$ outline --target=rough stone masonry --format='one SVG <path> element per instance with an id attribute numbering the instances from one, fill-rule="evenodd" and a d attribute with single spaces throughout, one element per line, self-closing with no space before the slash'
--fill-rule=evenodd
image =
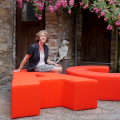
<path id="1" fill-rule="evenodd" d="M 4 84 L 9 81 L 11 81 L 12 73 L 12 72 L 14 68 L 13 61 L 12 57 L 13 59 L 13 0 L 0 0 L 0 85 Z"/>

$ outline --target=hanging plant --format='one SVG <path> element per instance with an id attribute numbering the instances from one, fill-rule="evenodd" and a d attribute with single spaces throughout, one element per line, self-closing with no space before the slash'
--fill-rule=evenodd
<path id="1" fill-rule="evenodd" d="M 54 11 L 58 10 L 58 8 L 62 6 L 63 8 L 67 8 L 68 13 L 70 14 L 71 12 L 72 7 L 73 9 L 74 4 L 74 0 L 68 0 L 70 1 L 64 0 L 49 0 L 48 3 L 50 12 L 54 12 Z M 22 5 L 23 1 L 30 2 L 34 4 L 32 5 L 36 8 L 34 8 L 35 16 L 38 17 L 39 20 L 43 19 L 42 18 L 42 11 L 44 8 L 45 3 L 46 5 L 46 1 L 44 0 L 16 0 L 18 4 L 19 7 L 22 8 Z"/>
<path id="2" fill-rule="evenodd" d="M 84 9 L 89 9 L 93 14 L 93 12 L 97 14 L 98 16 L 98 18 L 103 17 L 104 17 L 104 21 L 108 23 L 107 30 L 112 30 L 112 29 L 114 25 L 119 26 L 120 26 L 120 0 L 91 0 L 93 2 L 90 2 L 90 0 L 82 0 L 83 1 L 79 2 L 80 6 Z M 120 27 L 119 28 L 120 30 Z"/>
<path id="3" fill-rule="evenodd" d="M 120 0 L 80 0 L 79 5 L 79 6 L 74 4 L 74 0 L 49 0 L 48 3 L 50 12 L 54 12 L 54 11 L 58 10 L 58 8 L 62 6 L 69 14 L 73 11 L 76 12 L 78 7 L 80 6 L 81 7 L 84 9 L 89 9 L 93 14 L 93 12 L 97 14 L 98 16 L 98 18 L 103 17 L 104 17 L 104 21 L 108 23 L 108 25 L 106 29 L 108 30 L 112 30 L 113 26 L 116 25 L 114 26 L 119 26 L 119 30 L 120 28 Z M 44 0 L 16 0 L 18 4 L 19 7 L 22 8 L 22 5 L 23 1 L 32 2 L 35 7 L 34 9 L 35 15 L 40 21 L 42 18 L 42 11 L 44 8 L 45 3 L 46 5 L 46 1 Z"/>

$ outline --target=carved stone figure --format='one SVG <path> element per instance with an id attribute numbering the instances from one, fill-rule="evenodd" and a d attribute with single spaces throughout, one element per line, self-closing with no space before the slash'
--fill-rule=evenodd
<path id="1" fill-rule="evenodd" d="M 67 57 L 68 50 L 68 46 L 65 45 L 70 42 L 67 42 L 69 41 L 63 40 L 62 43 L 61 48 L 59 48 L 59 54 L 60 58 L 58 59 L 56 63 L 57 63 L 65 57 Z"/>

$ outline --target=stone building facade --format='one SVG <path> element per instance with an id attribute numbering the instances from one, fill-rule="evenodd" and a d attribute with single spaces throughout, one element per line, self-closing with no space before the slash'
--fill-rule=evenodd
<path id="1" fill-rule="evenodd" d="M 11 81 L 12 74 L 13 68 L 14 70 L 13 54 L 14 53 L 13 50 L 13 34 L 14 22 L 13 15 L 14 17 L 13 6 L 13 0 L 4 0 L 6 1 L 0 0 L 0 84 L 3 84 L 8 81 Z"/>
<path id="2" fill-rule="evenodd" d="M 16 29 L 15 31 L 16 25 L 16 4 L 15 0 L 0 0 L 0 85 L 12 80 L 13 69 L 14 70 L 15 69 L 16 57 Z M 64 13 L 61 7 L 57 12 L 51 13 L 50 13 L 47 6 L 46 5 L 45 12 L 45 30 L 47 30 L 49 34 L 50 38 L 50 40 L 48 44 L 50 50 L 49 52 L 49 56 L 51 60 L 55 61 L 58 59 L 56 59 L 58 55 L 58 50 L 61 44 L 62 40 L 66 39 L 67 40 L 69 41 L 69 45 L 68 43 L 69 48 L 68 55 L 70 58 L 70 66 L 74 66 L 75 64 L 75 58 L 74 60 L 75 54 L 75 15 L 73 14 L 67 15 L 69 14 Z M 82 41 L 82 17 L 83 19 L 82 9 L 79 9 L 78 17 L 77 32 L 77 65 L 81 65 L 81 52 Z M 115 31 L 113 28 L 112 32 L 111 41 L 111 66 L 114 67 L 115 57 Z"/>

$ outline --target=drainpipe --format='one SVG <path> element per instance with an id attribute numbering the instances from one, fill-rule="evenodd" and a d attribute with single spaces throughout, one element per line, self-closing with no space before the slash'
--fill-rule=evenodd
<path id="1" fill-rule="evenodd" d="M 116 25 L 116 44 L 115 57 L 115 70 L 117 70 L 118 60 L 118 27 Z"/>
<path id="2" fill-rule="evenodd" d="M 75 66 L 77 66 L 77 30 L 78 18 L 78 11 L 76 14 L 76 24 L 75 37 Z"/>

